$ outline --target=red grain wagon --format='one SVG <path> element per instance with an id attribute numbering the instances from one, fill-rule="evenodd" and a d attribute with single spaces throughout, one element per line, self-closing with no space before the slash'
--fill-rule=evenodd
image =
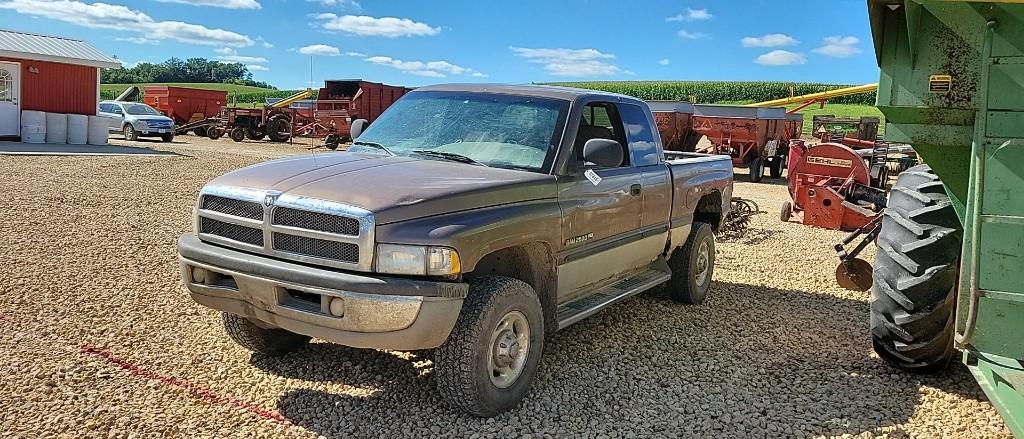
<path id="1" fill-rule="evenodd" d="M 223 91 L 171 86 L 144 86 L 144 103 L 160 111 L 175 121 L 175 125 L 179 127 L 193 123 L 217 117 L 226 103 L 227 92 Z M 207 127 L 203 125 L 194 129 L 197 135 L 205 136 Z"/>
<path id="2" fill-rule="evenodd" d="M 652 112 L 661 137 L 664 149 L 668 151 L 693 152 L 697 143 L 702 135 L 695 133 L 692 129 L 691 119 L 693 114 L 693 105 L 684 101 L 647 101 Z"/>
<path id="3" fill-rule="evenodd" d="M 789 115 L 784 108 L 764 108 L 728 105 L 694 105 L 694 113 L 691 121 L 694 133 L 708 137 L 711 145 L 701 148 L 697 148 L 697 152 L 731 155 L 735 167 L 749 167 L 751 182 L 759 182 L 763 175 L 765 167 L 769 168 L 770 176 L 779 178 L 788 156 L 788 141 L 793 138 L 799 138 L 802 127 L 802 116 L 798 114 Z"/>

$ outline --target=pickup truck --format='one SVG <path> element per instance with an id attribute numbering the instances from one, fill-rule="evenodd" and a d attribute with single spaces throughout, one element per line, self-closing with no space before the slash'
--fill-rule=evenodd
<path id="1" fill-rule="evenodd" d="M 689 304 L 702 303 L 713 281 L 716 232 L 729 208 L 733 177 L 730 157 L 665 152 L 651 112 L 644 102 L 628 96 L 561 87 L 494 85 L 436 85 L 417 89 L 398 100 L 371 125 L 354 122 L 356 140 L 347 151 L 291 157 L 254 165 L 218 177 L 201 189 L 195 211 L 195 232 L 180 236 L 178 247 L 183 283 L 195 302 L 220 311 L 227 334 L 246 349 L 266 354 L 284 354 L 302 347 L 312 337 L 350 347 L 432 352 L 438 390 L 451 405 L 478 416 L 492 416 L 516 406 L 527 393 L 540 364 L 545 337 L 627 297 L 664 285 L 670 298 Z"/>

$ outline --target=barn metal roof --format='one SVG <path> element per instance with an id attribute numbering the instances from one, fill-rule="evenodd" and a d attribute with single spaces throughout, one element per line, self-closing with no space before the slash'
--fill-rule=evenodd
<path id="1" fill-rule="evenodd" d="M 90 45 L 80 40 L 0 29 L 0 57 L 16 58 L 106 68 L 121 68 L 121 62 L 107 55 Z"/>

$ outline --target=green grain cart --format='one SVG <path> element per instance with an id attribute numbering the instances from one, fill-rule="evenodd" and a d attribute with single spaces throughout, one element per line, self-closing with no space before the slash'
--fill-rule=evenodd
<path id="1" fill-rule="evenodd" d="M 867 0 L 874 45 L 881 73 L 876 104 L 887 119 L 886 140 L 912 144 L 926 164 L 902 172 L 893 188 L 877 242 L 878 250 L 873 273 L 871 329 L 875 349 L 883 359 L 898 367 L 916 371 L 932 371 L 946 367 L 957 351 L 1017 438 L 1024 437 L 1024 221 L 1024 175 L 1024 3 L 1008 1 Z"/>

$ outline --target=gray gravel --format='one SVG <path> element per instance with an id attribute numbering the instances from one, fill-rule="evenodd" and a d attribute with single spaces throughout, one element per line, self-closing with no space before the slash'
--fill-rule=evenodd
<path id="1" fill-rule="evenodd" d="M 0 437 L 507 437 L 511 436 L 584 437 L 712 436 L 717 437 L 1011 437 L 1007 429 L 963 366 L 932 376 L 907 375 L 891 369 L 872 353 L 868 332 L 868 294 L 843 291 L 831 280 L 836 261 L 829 248 L 842 234 L 778 222 L 777 209 L 788 197 L 779 179 L 766 184 L 737 183 L 736 194 L 756 200 L 767 213 L 756 218 L 751 233 L 737 241 L 720 243 L 716 281 L 705 305 L 681 306 L 659 293 L 637 296 L 557 334 L 548 344 L 540 376 L 521 408 L 492 419 L 475 419 L 449 409 L 435 394 L 430 361 L 410 353 L 356 350 L 320 342 L 278 360 L 248 353 L 227 339 L 214 312 L 193 303 L 180 288 L 174 246 L 176 236 L 191 229 L 191 208 L 201 184 L 226 171 L 279 155 L 311 153 L 297 146 L 203 140 L 182 136 L 171 146 L 143 141 L 139 144 L 182 154 L 174 157 L 1 157 L 0 251 L 0 328 Z M 92 354 L 80 351 L 83 345 L 96 347 Z"/>

